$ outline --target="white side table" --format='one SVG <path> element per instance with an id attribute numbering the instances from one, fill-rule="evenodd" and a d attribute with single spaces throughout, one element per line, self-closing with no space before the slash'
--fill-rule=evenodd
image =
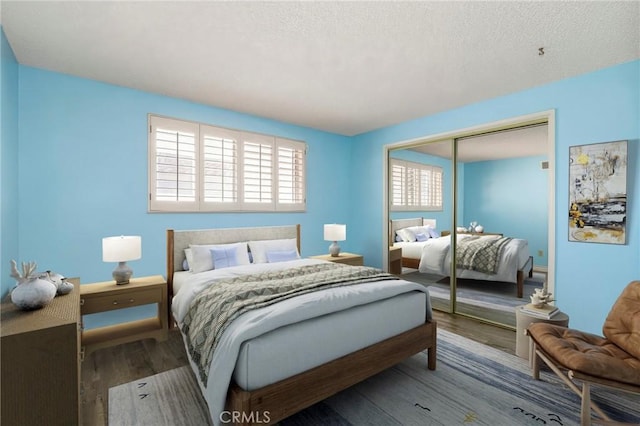
<path id="1" fill-rule="evenodd" d="M 539 322 L 550 323 L 565 327 L 568 327 L 569 321 L 569 316 L 561 311 L 549 319 L 540 318 L 521 311 L 521 306 L 517 306 L 516 308 L 516 355 L 525 359 L 529 359 L 529 350 L 530 341 L 529 337 L 525 334 L 526 330 L 530 324 Z"/>

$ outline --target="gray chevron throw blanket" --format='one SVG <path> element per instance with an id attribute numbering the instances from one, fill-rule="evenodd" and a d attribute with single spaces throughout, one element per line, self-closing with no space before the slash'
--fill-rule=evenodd
<path id="1" fill-rule="evenodd" d="M 232 321 L 240 315 L 248 311 L 264 307 L 299 295 L 328 288 L 398 278 L 375 268 L 343 265 L 334 263 L 323 263 L 282 270 L 243 276 L 235 278 L 214 281 L 194 299 L 183 322 L 182 330 L 186 338 L 188 350 L 193 361 L 198 366 L 200 377 L 206 388 L 210 363 L 217 345 L 223 333 Z"/>
<path id="2" fill-rule="evenodd" d="M 508 237 L 489 238 L 475 236 L 460 240 L 457 244 L 456 251 L 456 264 L 458 268 L 476 271 L 489 274 L 495 274 L 497 270 L 500 257 L 505 245 L 512 239 Z"/>

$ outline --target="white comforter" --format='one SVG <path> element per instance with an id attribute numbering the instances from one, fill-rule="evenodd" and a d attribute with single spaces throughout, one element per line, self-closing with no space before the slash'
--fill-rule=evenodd
<path id="1" fill-rule="evenodd" d="M 216 426 L 221 423 L 220 416 L 224 408 L 227 391 L 242 343 L 253 338 L 283 326 L 330 313 L 388 298 L 407 292 L 416 291 L 428 292 L 424 286 L 406 281 L 398 280 L 381 281 L 323 290 L 298 296 L 263 308 L 245 313 L 236 319 L 226 330 L 220 340 L 218 347 L 226 350 L 217 350 L 211 363 L 211 368 L 206 386 L 198 379 L 199 384 L 208 404 L 212 420 Z M 172 309 L 174 317 L 180 327 L 193 298 L 214 279 L 221 279 L 324 262 L 312 259 L 300 259 L 295 261 L 276 263 L 257 264 L 213 270 L 193 275 L 193 279 L 183 285 L 177 295 L 173 298 Z M 431 306 L 427 305 L 427 314 L 430 318 Z"/>
<path id="2" fill-rule="evenodd" d="M 496 274 L 490 274 L 459 268 L 455 271 L 458 278 L 463 278 L 492 281 L 510 282 L 517 283 L 517 270 L 522 268 L 529 258 L 528 242 L 526 240 L 513 238 L 509 242 L 504 248 L 500 257 Z M 419 266 L 419 272 L 449 276 L 451 260 L 450 248 L 451 236 L 443 236 L 445 237 L 432 238 L 423 243 L 423 248 Z M 463 234 L 457 234 L 457 241 L 470 237 L 473 235 Z M 486 236 L 482 238 L 497 238 L 497 236 Z"/>

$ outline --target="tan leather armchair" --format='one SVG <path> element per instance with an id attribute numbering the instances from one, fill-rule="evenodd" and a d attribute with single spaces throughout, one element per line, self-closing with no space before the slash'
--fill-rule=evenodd
<path id="1" fill-rule="evenodd" d="M 569 387 L 581 397 L 581 422 L 582 426 L 591 424 L 591 409 L 602 419 L 598 422 L 613 422 L 591 399 L 591 385 L 604 386 L 638 394 L 640 394 L 640 281 L 632 281 L 623 291 L 615 303 L 605 321 L 603 328 L 604 337 L 547 323 L 535 323 L 530 325 L 527 332 L 531 340 L 531 350 L 532 374 L 535 379 L 539 379 L 540 360 L 544 361 Z M 576 382 L 581 382 L 581 389 Z"/>

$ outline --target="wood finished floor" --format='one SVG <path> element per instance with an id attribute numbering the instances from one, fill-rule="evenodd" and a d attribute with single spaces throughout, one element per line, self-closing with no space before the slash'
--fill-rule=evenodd
<path id="1" fill-rule="evenodd" d="M 90 426 L 108 425 L 108 391 L 111 387 L 186 365 L 188 362 L 179 331 L 175 329 L 170 332 L 168 341 L 158 343 L 153 340 L 134 342 L 96 351 L 88 355 L 81 365 L 81 390 L 83 425 Z M 434 316 L 438 323 L 438 327 L 469 338 L 512 354 L 515 354 L 515 331 L 476 321 L 465 317 L 434 311 Z"/>

